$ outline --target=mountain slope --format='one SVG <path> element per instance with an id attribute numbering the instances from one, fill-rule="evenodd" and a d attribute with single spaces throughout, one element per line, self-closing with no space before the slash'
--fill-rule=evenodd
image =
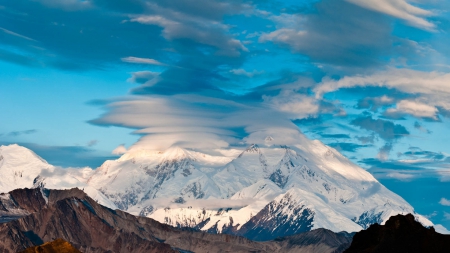
<path id="1" fill-rule="evenodd" d="M 380 184 L 371 174 L 355 165 L 336 151 L 318 141 L 312 141 L 304 137 L 297 145 L 287 146 L 265 146 L 251 145 L 238 156 L 227 161 L 226 157 L 215 157 L 176 147 L 164 152 L 140 151 L 137 156 L 130 153 L 115 161 L 107 161 L 93 174 L 87 183 L 98 189 L 122 209 L 137 215 L 147 216 L 168 224 L 179 227 L 188 226 L 215 233 L 228 233 L 249 236 L 254 239 L 270 239 L 318 228 L 326 228 L 336 232 L 343 231 L 358 231 L 376 222 L 384 223 L 390 216 L 401 213 L 414 213 L 414 209 L 404 200 Z M 272 221 L 274 217 L 280 218 L 279 223 L 291 224 L 263 236 L 249 230 L 262 230 L 270 224 L 263 220 Z M 433 224 L 424 217 L 416 214 L 417 218 L 425 225 L 429 226 Z M 295 197 L 287 198 L 280 202 L 291 191 L 295 191 Z M 291 216 L 304 221 L 298 223 L 292 222 Z M 292 215 L 290 209 L 295 209 L 299 217 Z"/>
<path id="2" fill-rule="evenodd" d="M 115 204 L 104 196 L 103 194 L 96 189 L 86 184 L 87 179 L 95 172 L 91 168 L 69 169 L 63 169 L 49 164 L 43 159 L 27 148 L 14 144 L 6 146 L 0 146 L 0 179 L 0 192 L 8 192 L 15 189 L 24 188 L 43 187 L 51 189 L 69 189 L 75 187 L 81 188 L 100 203 L 111 208 L 116 208 Z"/>
<path id="3" fill-rule="evenodd" d="M 116 252 L 120 253 L 137 252 L 267 252 L 303 252 L 307 249 L 322 249 L 307 252 L 342 252 L 342 250 L 334 251 L 348 244 L 349 238 L 348 234 L 336 234 L 326 230 L 314 231 L 293 237 L 282 238 L 277 241 L 261 242 L 254 242 L 242 237 L 227 235 L 215 235 L 189 229 L 178 229 L 160 223 L 152 219 L 143 217 L 137 217 L 118 210 L 112 210 L 99 204 L 79 189 L 61 190 L 19 189 L 4 195 L 9 197 L 0 200 L 1 204 L 13 200 L 16 204 L 14 209 L 19 209 L 30 214 L 15 220 L 0 224 L 0 251 L 5 253 L 22 251 L 26 248 L 52 241 L 56 238 L 60 238 L 71 243 L 74 247 L 83 252 Z"/>
<path id="4" fill-rule="evenodd" d="M 103 165 L 95 170 L 86 168 L 81 170 L 56 168 L 33 156 L 26 156 L 21 163 L 13 164 L 8 157 L 9 153 L 27 153 L 26 149 L 16 146 L 1 146 L 0 154 L 6 154 L 0 167 L 0 171 L 22 171 L 20 187 L 69 188 L 78 186 L 100 203 L 115 209 L 116 207 L 133 214 L 152 218 L 175 227 L 190 227 L 213 233 L 222 233 L 246 236 L 256 240 L 267 240 L 320 228 L 325 228 L 337 232 L 344 230 L 350 232 L 361 230 L 374 223 L 383 224 L 391 215 L 413 213 L 423 225 L 432 226 L 431 222 L 424 217 L 415 213 L 413 208 L 403 199 L 380 184 L 371 174 L 352 163 L 335 150 L 317 141 L 312 141 L 303 136 L 299 139 L 297 144 L 288 146 L 266 146 L 250 145 L 237 156 L 211 155 L 176 147 L 163 151 L 138 150 L 132 149 L 117 160 L 106 161 Z M 215 150 L 216 154 L 233 154 L 228 150 Z M 34 167 L 29 170 L 20 169 L 27 165 Z M 14 184 L 6 185 L 5 189 L 13 188 Z M 266 227 L 273 227 L 272 231 L 268 231 Z"/>

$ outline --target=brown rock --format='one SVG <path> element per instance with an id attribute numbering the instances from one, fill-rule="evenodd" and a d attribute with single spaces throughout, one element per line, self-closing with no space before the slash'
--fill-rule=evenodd
<path id="1" fill-rule="evenodd" d="M 75 248 L 68 242 L 62 239 L 57 239 L 51 242 L 45 243 L 39 246 L 30 247 L 23 251 L 19 252 L 20 253 L 81 253 L 80 251 Z"/>

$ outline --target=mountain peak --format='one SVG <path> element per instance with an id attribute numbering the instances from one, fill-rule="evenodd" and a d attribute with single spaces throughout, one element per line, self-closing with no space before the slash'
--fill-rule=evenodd
<path id="1" fill-rule="evenodd" d="M 25 147 L 21 146 L 17 144 L 11 144 L 6 146 L 1 144 L 0 149 L 0 162 L 3 160 L 9 163 L 10 164 L 35 163 L 39 163 L 48 164 L 47 161 L 42 158 L 35 153 L 31 150 Z"/>
<path id="2" fill-rule="evenodd" d="M 259 146 L 256 144 L 252 144 L 238 156 L 239 158 L 243 156 L 246 153 L 257 153 L 259 154 L 261 152 Z"/>
<path id="3" fill-rule="evenodd" d="M 195 159 L 190 153 L 190 152 L 180 147 L 176 146 L 173 146 L 163 152 L 162 155 L 162 159 L 167 160 L 175 160 L 188 159 L 195 160 Z"/>

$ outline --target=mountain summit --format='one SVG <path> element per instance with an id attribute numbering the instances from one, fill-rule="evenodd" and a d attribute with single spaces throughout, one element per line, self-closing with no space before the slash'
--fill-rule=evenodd
<path id="1" fill-rule="evenodd" d="M 23 164 L 12 167 L 0 167 L 0 170 L 23 171 L 22 175 L 26 180 L 15 188 L 26 187 L 69 188 L 74 187 L 83 188 L 94 199 L 111 208 L 118 208 L 136 215 L 145 216 L 176 227 L 190 227 L 213 233 L 225 233 L 245 236 L 257 240 L 268 240 L 282 236 L 286 236 L 319 228 L 324 228 L 337 232 L 343 231 L 354 232 L 368 227 L 374 223 L 384 224 L 391 215 L 411 213 L 425 226 L 432 226 L 431 222 L 424 217 L 415 213 L 413 208 L 403 199 L 383 186 L 368 172 L 352 163 L 333 148 L 329 147 L 318 141 L 312 141 L 304 137 L 294 145 L 262 145 L 252 144 L 236 156 L 211 155 L 178 147 L 173 147 L 165 151 L 131 150 L 116 160 L 109 160 L 95 170 L 67 170 L 63 171 L 37 159 L 24 160 Z M 218 150 L 216 154 L 232 154 L 237 152 Z M 3 163 L 10 164 L 10 156 L 5 156 Z M 27 166 L 34 167 L 27 170 L 21 169 Z M 1 178 L 0 185 L 7 185 Z M 7 186 L 13 189 L 14 183 Z"/>

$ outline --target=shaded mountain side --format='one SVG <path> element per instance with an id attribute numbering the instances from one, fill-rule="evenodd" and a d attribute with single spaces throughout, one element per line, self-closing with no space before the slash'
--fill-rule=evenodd
<path id="1" fill-rule="evenodd" d="M 57 239 L 51 242 L 45 243 L 39 246 L 30 247 L 23 251 L 19 252 L 20 253 L 81 253 L 78 249 L 74 248 L 70 243 L 62 239 Z"/>
<path id="2" fill-rule="evenodd" d="M 387 221 L 385 225 L 373 224 L 368 229 L 356 233 L 350 246 L 344 253 L 395 253 L 399 252 L 416 253 L 420 253 L 424 252 L 431 253 L 437 253 L 450 252 L 450 235 L 443 235 L 436 232 L 433 227 L 429 228 L 426 228 L 416 221 L 414 216 L 410 214 L 404 215 L 399 215 L 393 216 Z"/>
<path id="3" fill-rule="evenodd" d="M 350 246 L 354 233 L 350 233 L 344 232 L 335 233 L 331 231 L 326 229 L 321 228 L 315 230 L 291 236 L 278 238 L 273 241 L 277 242 L 280 245 L 284 252 L 295 253 L 324 252 L 330 252 L 335 253 L 342 252 Z"/>
<path id="4" fill-rule="evenodd" d="M 210 234 L 192 229 L 175 228 L 144 217 L 137 217 L 119 210 L 113 210 L 98 204 L 79 189 L 61 190 L 19 189 L 4 195 L 0 198 L 0 202 L 9 207 L 2 213 L 8 216 L 8 211 L 13 212 L 30 213 L 20 218 L 0 225 L 0 252 L 8 253 L 17 252 L 60 238 L 70 243 L 79 250 L 86 253 L 115 252 L 119 253 L 132 252 L 136 253 L 143 252 L 288 252 L 343 252 L 339 249 L 349 241 L 348 234 L 337 234 L 325 229 L 312 231 L 296 236 L 281 238 L 275 241 L 259 242 L 252 241 L 243 237 L 223 234 Z M 43 208 L 39 211 L 37 207 Z"/>

